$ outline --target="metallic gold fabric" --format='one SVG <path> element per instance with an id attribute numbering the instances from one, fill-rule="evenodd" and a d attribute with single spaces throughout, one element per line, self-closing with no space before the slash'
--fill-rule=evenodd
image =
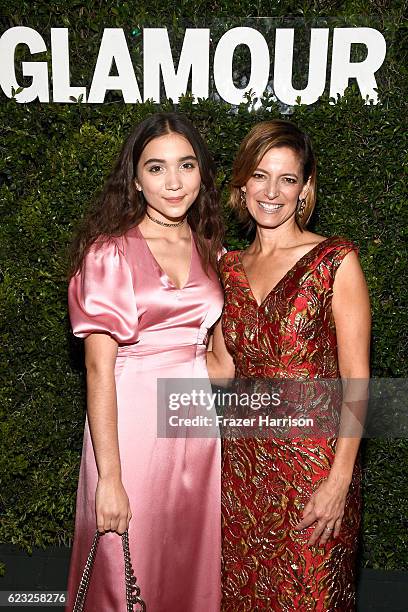
<path id="1" fill-rule="evenodd" d="M 328 611 L 350 611 L 355 609 L 355 561 L 361 510 L 361 468 L 357 460 L 348 496 L 340 536 L 319 548 L 306 546 L 314 526 L 299 533 L 294 529 L 311 494 L 328 475 L 334 456 L 336 439 L 316 438 L 270 439 L 225 439 L 223 443 L 222 492 L 223 534 L 223 599 L 222 608 L 224 612 L 246 612 L 264 610 L 291 612 Z M 332 237 L 320 243 L 297 262 L 258 306 L 249 286 L 238 252 L 230 252 L 221 260 L 221 273 L 226 295 L 223 319 L 223 328 L 227 346 L 234 358 L 238 378 L 277 378 L 300 379 L 339 378 L 335 328 L 331 307 L 332 289 L 336 271 L 346 254 L 356 246 L 340 237 Z"/>

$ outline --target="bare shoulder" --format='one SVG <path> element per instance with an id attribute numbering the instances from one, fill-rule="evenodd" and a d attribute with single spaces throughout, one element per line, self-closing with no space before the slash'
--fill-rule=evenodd
<path id="1" fill-rule="evenodd" d="M 307 231 L 303 231 L 305 232 L 303 234 L 305 239 L 305 243 L 310 244 L 317 244 L 321 242 L 323 242 L 328 239 L 327 237 L 320 235 L 319 234 Z"/>
<path id="2" fill-rule="evenodd" d="M 335 278 L 335 285 L 347 283 L 351 283 L 356 280 L 360 281 L 364 278 L 364 274 L 361 267 L 359 258 L 357 252 L 353 249 L 349 249 L 346 253 L 342 259 L 337 271 Z"/>
<path id="3" fill-rule="evenodd" d="M 302 257 L 319 244 L 326 241 L 327 238 L 318 234 L 307 231 L 304 231 L 299 240 L 298 244 L 296 245 L 297 255 Z"/>
<path id="4" fill-rule="evenodd" d="M 334 278 L 333 289 L 333 303 L 334 311 L 336 311 L 336 306 L 347 309 L 351 303 L 369 303 L 369 295 L 368 288 L 364 273 L 360 264 L 357 252 L 354 250 L 349 250 L 342 260 L 338 268 Z"/>
<path id="5" fill-rule="evenodd" d="M 363 346 L 369 346 L 371 316 L 370 299 L 367 284 L 356 251 L 350 251 L 344 258 L 335 277 L 333 287 L 332 310 L 336 328 L 336 333 L 339 347 L 343 346 L 348 337 L 352 339 L 353 346 L 350 352 L 354 357 L 363 337 Z"/>

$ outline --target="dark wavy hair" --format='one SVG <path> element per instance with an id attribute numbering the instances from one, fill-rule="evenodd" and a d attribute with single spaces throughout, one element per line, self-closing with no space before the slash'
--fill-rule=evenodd
<path id="1" fill-rule="evenodd" d="M 69 260 L 68 279 L 81 268 L 84 258 L 90 247 L 95 241 L 104 242 L 115 236 L 120 236 L 133 226 L 138 225 L 144 217 L 147 203 L 142 193 L 136 189 L 135 182 L 137 164 L 144 149 L 154 138 L 173 133 L 179 134 L 189 141 L 197 158 L 201 177 L 201 185 L 199 194 L 187 213 L 187 220 L 195 235 L 198 250 L 205 270 L 210 265 L 217 270 L 217 257 L 222 249 L 223 229 L 218 192 L 215 183 L 215 166 L 207 147 L 199 132 L 185 116 L 175 113 L 157 113 L 148 117 L 134 128 L 124 143 L 117 159 L 100 193 L 95 199 L 75 234 L 69 249 Z"/>

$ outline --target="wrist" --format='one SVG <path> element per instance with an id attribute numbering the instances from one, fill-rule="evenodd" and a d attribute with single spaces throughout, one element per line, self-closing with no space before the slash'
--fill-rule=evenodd
<path id="1" fill-rule="evenodd" d="M 119 472 L 108 472 L 104 473 L 100 473 L 98 476 L 98 480 L 102 482 L 121 482 L 121 473 Z"/>
<path id="2" fill-rule="evenodd" d="M 349 487 L 352 479 L 352 471 L 343 469 L 339 469 L 333 466 L 331 470 L 329 475 L 328 480 L 331 484 L 342 487 L 347 488 Z"/>

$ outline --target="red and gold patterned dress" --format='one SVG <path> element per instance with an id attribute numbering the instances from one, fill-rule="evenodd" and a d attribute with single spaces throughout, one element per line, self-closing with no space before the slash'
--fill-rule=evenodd
<path id="1" fill-rule="evenodd" d="M 355 609 L 355 565 L 361 509 L 361 475 L 360 460 L 356 461 L 339 537 L 330 539 L 324 548 L 306 546 L 314 526 L 299 533 L 293 527 L 302 519 L 302 510 L 312 494 L 328 475 L 334 458 L 336 440 L 332 436 L 325 439 L 304 437 L 291 439 L 227 438 L 223 441 L 222 493 L 223 517 L 223 612 L 244 612 L 266 610 L 290 612 L 329 611 L 350 611 Z M 226 344 L 234 359 L 237 378 L 331 379 L 339 377 L 335 325 L 331 308 L 334 276 L 345 255 L 356 247 L 345 238 L 331 237 L 319 243 L 298 261 L 277 284 L 259 307 L 252 293 L 238 251 L 228 252 L 221 261 L 221 276 L 225 290 L 225 305 L 222 323 Z"/>

